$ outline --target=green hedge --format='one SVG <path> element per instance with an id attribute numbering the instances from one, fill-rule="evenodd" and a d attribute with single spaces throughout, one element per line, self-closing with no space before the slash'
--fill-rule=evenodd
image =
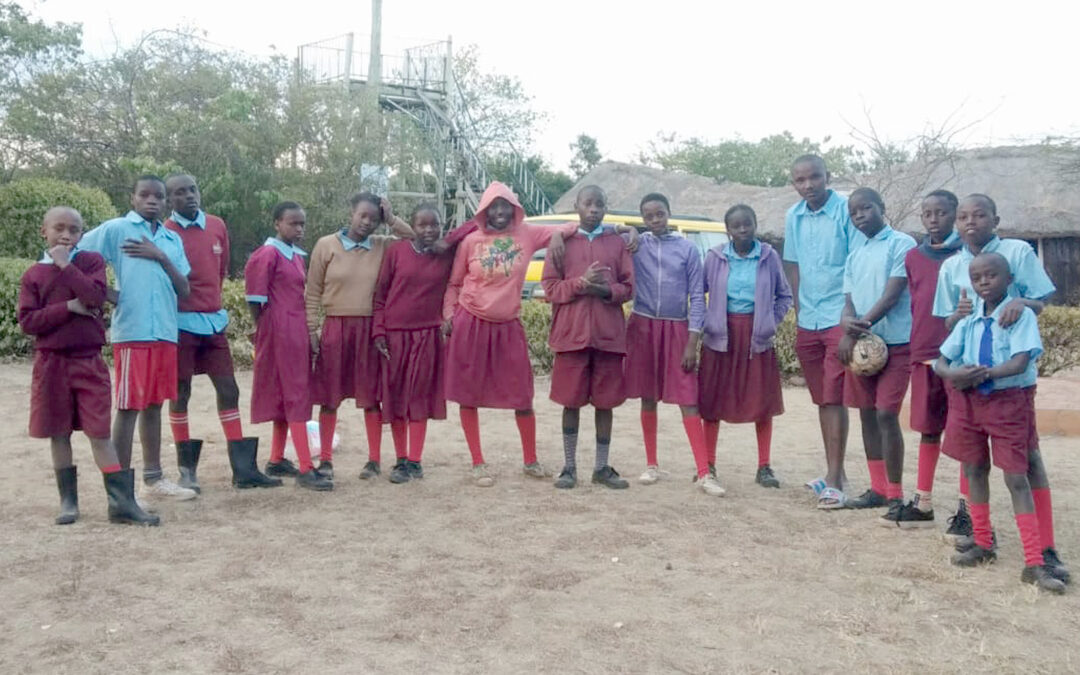
<path id="1" fill-rule="evenodd" d="M 40 231 L 44 214 L 51 207 L 57 205 L 71 206 L 81 213 L 87 228 L 93 227 L 116 216 L 116 210 L 106 193 L 96 188 L 89 188 L 73 183 L 47 178 L 33 178 L 14 181 L 0 186 L 0 221 L 4 228 L 4 235 L 0 240 L 0 256 L 33 259 L 40 255 L 44 245 Z"/>

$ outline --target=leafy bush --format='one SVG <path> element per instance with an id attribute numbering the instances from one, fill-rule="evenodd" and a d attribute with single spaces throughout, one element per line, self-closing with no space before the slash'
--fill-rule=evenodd
<path id="1" fill-rule="evenodd" d="M 1080 307 L 1047 306 L 1039 317 L 1039 326 L 1045 352 L 1038 362 L 1039 375 L 1045 377 L 1060 371 L 1080 366 Z"/>
<path id="2" fill-rule="evenodd" d="M 234 365 L 238 368 L 248 368 L 252 366 L 254 353 L 253 346 L 247 335 L 254 327 L 245 297 L 244 280 L 234 280 L 230 279 L 225 282 L 223 289 L 223 306 L 228 311 L 230 320 L 226 332 Z"/>
<path id="3" fill-rule="evenodd" d="M 100 190 L 49 178 L 31 178 L 0 185 L 0 223 L 4 223 L 4 236 L 0 241 L 0 256 L 35 259 L 41 254 L 44 245 L 40 230 L 43 217 L 48 208 L 58 205 L 70 206 L 80 212 L 88 228 L 116 216 L 116 211 L 107 194 Z"/>
<path id="4" fill-rule="evenodd" d="M 543 374 L 550 373 L 553 363 L 554 355 L 548 344 L 548 338 L 552 316 L 550 303 L 532 300 L 522 302 L 521 319 L 524 326 L 529 349 L 529 354 L 534 370 L 537 374 Z"/>
<path id="5" fill-rule="evenodd" d="M 801 367 L 795 351 L 795 341 L 797 329 L 795 310 L 791 309 L 778 327 L 775 342 L 775 350 L 781 375 L 784 380 L 789 380 L 793 378 L 802 376 Z"/>

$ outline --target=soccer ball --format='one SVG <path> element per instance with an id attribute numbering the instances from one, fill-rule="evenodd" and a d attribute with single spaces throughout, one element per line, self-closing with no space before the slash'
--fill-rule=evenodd
<path id="1" fill-rule="evenodd" d="M 871 376 L 880 372 L 886 365 L 888 358 L 888 349 L 881 337 L 872 333 L 867 333 L 862 335 L 857 339 L 853 349 L 851 361 L 849 367 L 854 374 L 862 376 Z"/>

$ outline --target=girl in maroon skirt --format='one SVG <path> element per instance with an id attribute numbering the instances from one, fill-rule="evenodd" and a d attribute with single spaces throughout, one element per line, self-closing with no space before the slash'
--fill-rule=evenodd
<path id="1" fill-rule="evenodd" d="M 756 239 L 756 213 L 748 206 L 740 204 L 729 209 L 724 217 L 730 243 L 710 249 L 704 264 L 705 290 L 709 295 L 699 372 L 700 410 L 703 418 L 710 465 L 714 463 L 720 422 L 739 423 L 754 422 L 757 434 L 758 468 L 755 481 L 764 487 L 780 487 L 770 464 L 772 417 L 783 413 L 780 373 L 773 343 L 777 327 L 792 305 L 792 293 L 783 271 L 780 256 L 769 244 Z"/>
<path id="2" fill-rule="evenodd" d="M 385 253 L 395 237 L 372 234 L 377 227 L 386 222 L 397 237 L 410 238 L 414 235 L 407 223 L 393 215 L 389 202 L 371 193 L 361 192 L 350 197 L 350 225 L 337 232 L 320 238 L 313 249 L 307 283 L 306 300 L 307 326 L 316 357 L 313 385 L 314 402 L 320 404 L 320 474 L 333 479 L 332 445 L 337 419 L 337 410 L 343 400 L 353 398 L 358 408 L 363 408 L 368 442 L 368 460 L 359 476 L 364 480 L 380 475 L 382 420 L 379 402 L 381 358 L 372 338 L 374 292 Z M 406 455 L 398 453 L 398 466 L 404 467 Z"/>
<path id="3" fill-rule="evenodd" d="M 375 348 L 383 357 L 381 364 L 381 397 L 383 418 L 390 421 L 397 455 L 407 454 L 407 462 L 395 467 L 390 476 L 391 482 L 402 483 L 423 477 L 421 461 L 428 419 L 446 419 L 444 380 L 445 348 L 441 333 L 443 301 L 453 261 L 453 251 L 438 253 L 434 250 L 441 230 L 438 208 L 432 204 L 422 204 L 412 213 L 411 226 L 416 239 L 396 242 L 387 249 L 380 272 L 374 298 L 374 323 L 372 331 Z"/>
<path id="4" fill-rule="evenodd" d="M 475 218 L 477 229 L 464 239 L 456 252 L 443 308 L 444 332 L 449 335 L 445 380 L 446 399 L 460 403 L 461 421 L 472 459 L 474 483 L 481 487 L 491 487 L 495 482 L 484 461 L 480 441 L 478 407 L 514 409 L 523 450 L 524 474 L 542 479 L 551 475 L 537 460 L 535 418 L 532 405 L 533 379 L 525 332 L 519 317 L 522 290 L 529 262 L 536 251 L 543 248 L 561 248 L 561 236 L 571 236 L 578 227 L 577 221 L 556 227 L 527 225 L 524 221 L 525 213 L 513 192 L 502 183 L 493 182 L 484 192 Z"/>
<path id="5" fill-rule="evenodd" d="M 626 385 L 628 398 L 641 398 L 641 419 L 647 462 L 646 470 L 638 480 L 643 484 L 655 484 L 661 476 L 657 456 L 657 401 L 680 405 L 684 426 L 694 457 L 697 470 L 695 484 L 708 495 L 721 496 L 725 493 L 715 477 L 715 470 L 708 464 L 702 421 L 698 411 L 697 356 L 705 310 L 701 258 L 695 246 L 684 237 L 667 229 L 670 210 L 668 199 L 663 194 L 653 193 L 642 198 L 639 207 L 648 232 L 641 236 L 633 258 L 635 277 L 633 310 L 627 329 Z"/>
<path id="6" fill-rule="evenodd" d="M 333 484 L 314 470 L 311 461 L 306 425 L 311 413 L 310 388 L 311 348 L 305 323 L 304 304 L 305 273 L 303 260 L 304 252 L 295 246 L 302 238 L 307 218 L 300 205 L 294 202 L 283 202 L 274 207 L 273 216 L 276 234 L 252 254 L 245 267 L 245 293 L 256 326 L 251 407 L 252 423 L 273 422 L 271 455 L 265 471 L 270 476 L 296 475 L 297 486 L 320 491 L 332 490 Z M 284 458 L 285 441 L 290 432 L 299 462 L 299 470 Z"/>

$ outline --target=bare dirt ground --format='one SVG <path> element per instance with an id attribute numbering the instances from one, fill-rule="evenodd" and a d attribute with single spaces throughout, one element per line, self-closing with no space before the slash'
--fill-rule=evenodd
<path id="1" fill-rule="evenodd" d="M 82 520 L 68 528 L 52 525 L 58 502 L 46 444 L 26 437 L 29 366 L 0 365 L 0 419 L 4 419 L 6 488 L 0 495 L 0 673 L 66 673 L 227 672 L 235 673 L 366 672 L 932 672 L 987 671 L 1063 672 L 1080 670 L 1080 589 L 1061 597 L 1043 596 L 1019 582 L 1022 558 L 1004 486 L 994 478 L 992 508 L 1001 543 L 1000 560 L 990 568 L 960 571 L 947 563 L 950 550 L 940 536 L 955 499 L 957 465 L 943 456 L 938 473 L 938 528 L 909 533 L 878 526 L 875 512 L 817 512 L 802 484 L 823 466 L 815 412 L 804 389 L 786 389 L 787 414 L 777 420 L 773 463 L 785 484 L 779 491 L 755 486 L 753 426 L 724 428 L 718 468 L 729 495 L 718 500 L 691 489 L 692 461 L 675 408 L 661 411 L 661 462 L 673 475 L 657 485 L 616 492 L 586 484 L 567 493 L 523 476 L 512 412 L 483 411 L 480 418 L 489 462 L 500 472 L 494 489 L 469 485 L 467 451 L 455 419 L 431 426 L 424 482 L 399 486 L 356 479 L 366 454 L 361 414 L 343 408 L 336 491 L 319 495 L 287 486 L 275 490 L 233 491 L 209 383 L 200 377 L 191 408 L 193 431 L 206 440 L 200 472 L 204 493 L 196 502 L 161 505 L 162 528 L 146 529 L 108 525 L 102 486 L 84 439 L 77 440 Z M 1042 442 L 1054 486 L 1059 548 L 1080 574 L 1078 454 L 1076 439 L 1048 438 Z M 612 463 L 632 480 L 644 469 L 635 402 L 617 411 Z M 547 380 L 536 383 L 541 460 L 560 466 L 559 410 L 546 399 Z M 850 445 L 849 476 L 860 493 L 868 483 L 855 421 Z M 916 436 L 908 434 L 907 488 L 914 485 Z M 262 459 L 268 452 L 269 425 L 253 429 L 262 437 Z M 592 442 L 582 442 L 582 466 L 592 462 Z M 393 458 L 388 430 L 382 456 Z M 240 389 L 249 391 L 251 375 L 244 373 Z M 176 475 L 171 451 L 165 465 Z"/>

